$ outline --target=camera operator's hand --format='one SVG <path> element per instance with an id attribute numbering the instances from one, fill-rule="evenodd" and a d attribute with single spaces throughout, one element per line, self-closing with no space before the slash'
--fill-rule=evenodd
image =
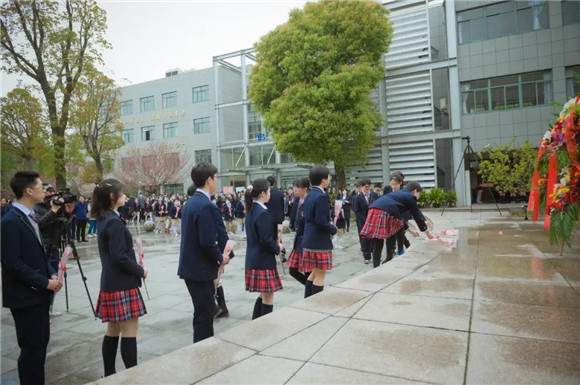
<path id="1" fill-rule="evenodd" d="M 60 208 L 61 208 L 63 203 L 64 203 L 64 199 L 62 198 L 57 198 L 56 200 L 61 203 L 59 204 L 61 205 L 55 204 L 53 200 L 50 201 L 51 209 L 55 214 L 57 213 Z"/>
<path id="2" fill-rule="evenodd" d="M 58 279 L 53 277 L 54 278 L 49 279 L 49 280 L 48 284 L 46 288 L 49 290 L 53 291 L 56 293 L 62 289 L 63 283 L 61 283 Z"/>
<path id="3" fill-rule="evenodd" d="M 65 211 L 69 214 L 73 212 L 74 210 L 75 204 L 73 203 L 69 203 L 65 204 Z"/>

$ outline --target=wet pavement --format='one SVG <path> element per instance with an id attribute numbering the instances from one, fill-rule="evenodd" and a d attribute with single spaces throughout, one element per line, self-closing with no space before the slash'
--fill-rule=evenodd
<path id="1" fill-rule="evenodd" d="M 348 233 L 341 239 L 342 249 L 335 250 L 335 267 L 327 276 L 327 286 L 323 293 L 303 301 L 303 287 L 287 274 L 282 276 L 284 290 L 275 294 L 275 312 L 249 323 L 256 295 L 244 291 L 244 241 L 235 246 L 237 256 L 227 268 L 223 280 L 230 316 L 215 321 L 216 337 L 192 346 L 192 303 L 184 283 L 176 275 L 180 239 L 162 234 L 142 234 L 150 275 L 147 282 L 150 299 L 145 301 L 149 313 L 140 320 L 138 340 L 139 366 L 125 371 L 119 354 L 117 360 L 118 375 L 102 379 L 101 343 L 106 325 L 94 319 L 76 264 L 69 264 L 69 310 L 67 314 L 64 291 L 57 296 L 54 309 L 66 313 L 53 319 L 46 368 L 48 384 L 72 384 L 95 382 L 106 384 L 189 384 L 200 381 L 204 383 L 366 383 L 399 384 L 423 383 L 482 384 L 580 383 L 580 237 L 576 236 L 573 246 L 561 256 L 559 247 L 551 246 L 541 224 L 494 212 L 476 211 L 472 213 L 449 210 L 441 217 L 438 212 L 427 212 L 438 229 L 459 229 L 460 235 L 456 248 L 421 239 L 411 239 L 412 246 L 404 255 L 376 269 L 363 263 L 355 231 Z M 16 359 L 19 353 L 10 312 L 2 308 L 2 384 L 17 383 Z M 78 246 L 91 297 L 96 301 L 100 271 L 95 239 Z M 284 234 L 284 244 L 291 245 L 292 235 Z"/>

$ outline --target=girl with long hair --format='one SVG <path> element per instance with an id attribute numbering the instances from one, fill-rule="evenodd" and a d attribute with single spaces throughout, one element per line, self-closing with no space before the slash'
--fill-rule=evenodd
<path id="1" fill-rule="evenodd" d="M 294 224 L 295 232 L 296 233 L 292 251 L 291 252 L 286 263 L 289 268 L 290 275 L 302 284 L 306 286 L 306 281 L 311 271 L 300 272 L 300 265 L 302 258 L 303 251 L 302 242 L 304 231 L 304 210 L 303 203 L 307 196 L 310 189 L 310 183 L 308 178 L 299 178 L 294 181 L 294 195 L 299 198 Z"/>
<path id="2" fill-rule="evenodd" d="M 100 290 L 95 315 L 108 325 L 103 341 L 102 348 L 105 376 L 116 373 L 115 363 L 119 339 L 121 335 L 121 355 L 126 368 L 137 366 L 137 345 L 136 341 L 138 326 L 138 319 L 146 313 L 145 305 L 139 289 L 141 285 L 141 279 L 147 278 L 148 270 L 137 261 L 133 245 L 133 240 L 124 220 L 120 217 L 118 209 L 126 203 L 127 198 L 123 192 L 124 186 L 121 182 L 115 179 L 106 179 L 95 187 L 92 200 L 91 214 L 98 222 L 98 245 L 102 268 L 100 284 Z"/>

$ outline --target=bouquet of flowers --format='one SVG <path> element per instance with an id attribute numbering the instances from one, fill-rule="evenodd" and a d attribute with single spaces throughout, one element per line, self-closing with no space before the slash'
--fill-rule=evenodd
<path id="1" fill-rule="evenodd" d="M 564 245 L 571 246 L 571 240 L 572 234 L 580 219 L 580 153 L 579 149 L 580 141 L 580 96 L 569 100 L 564 106 L 554 125 L 548 130 L 542 139 L 537 157 L 538 163 L 533 176 L 528 209 L 533 212 L 532 220 L 537 220 L 541 203 L 545 210 L 544 228 L 549 232 L 550 243 L 561 244 L 563 249 Z"/>

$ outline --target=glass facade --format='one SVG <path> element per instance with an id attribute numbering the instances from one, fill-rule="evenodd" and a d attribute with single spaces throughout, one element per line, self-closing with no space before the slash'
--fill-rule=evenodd
<path id="1" fill-rule="evenodd" d="M 524 33 L 549 28 L 549 22 L 548 1 L 531 0 L 529 1 L 510 1 L 492 4 L 482 7 L 462 11 L 457 13 L 458 39 L 458 44 L 465 44 L 477 41 L 488 40 L 511 35 Z"/>
<path id="2" fill-rule="evenodd" d="M 193 88 L 192 93 L 193 103 L 201 102 L 210 100 L 209 99 L 209 86 L 207 85 L 203 85 L 205 86 L 195 87 Z"/>
<path id="3" fill-rule="evenodd" d="M 174 92 L 166 93 L 162 94 L 162 108 L 167 108 L 176 107 L 177 105 L 177 93 L 175 90 Z"/>
<path id="4" fill-rule="evenodd" d="M 145 97 L 140 99 L 140 112 L 154 111 L 155 107 L 154 96 L 148 96 L 150 97 Z"/>
<path id="5" fill-rule="evenodd" d="M 577 0 L 572 0 L 570 1 L 562 1 L 562 7 L 563 25 L 569 25 L 576 24 L 580 23 L 580 2 Z"/>
<path id="6" fill-rule="evenodd" d="M 574 66 L 566 68 L 566 88 L 567 98 L 571 98 L 580 95 L 580 65 L 576 65 L 578 66 Z"/>
<path id="7" fill-rule="evenodd" d="M 461 83 L 462 99 L 462 114 L 468 114 L 496 110 L 501 110 L 543 105 L 547 105 L 552 99 L 552 78 L 551 71 L 542 71 L 516 75 L 512 75 L 468 82 Z"/>

